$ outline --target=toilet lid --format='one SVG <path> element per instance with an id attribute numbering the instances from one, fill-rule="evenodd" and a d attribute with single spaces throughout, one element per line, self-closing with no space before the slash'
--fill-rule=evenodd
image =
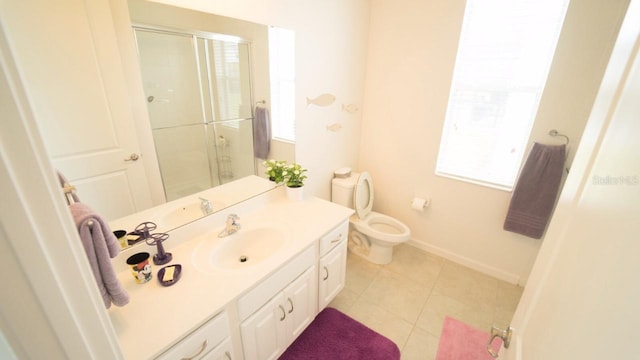
<path id="1" fill-rule="evenodd" d="M 371 212 L 373 205 L 374 193 L 372 179 L 368 172 L 362 172 L 359 176 L 356 184 L 354 190 L 354 197 L 353 201 L 356 213 L 359 219 L 363 219 Z"/>

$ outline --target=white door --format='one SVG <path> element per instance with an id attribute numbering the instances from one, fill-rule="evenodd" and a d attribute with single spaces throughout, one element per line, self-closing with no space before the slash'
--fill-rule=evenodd
<path id="1" fill-rule="evenodd" d="M 513 334 L 511 347 L 500 352 L 500 359 L 552 360 L 639 359 L 640 353 L 637 343 L 640 337 L 640 66 L 638 51 L 640 44 L 640 1 L 632 0 L 624 22 L 569 177 L 512 323 Z"/>
<path id="2" fill-rule="evenodd" d="M 79 198 L 109 219 L 114 219 L 151 206 L 151 199 L 142 162 L 144 158 L 155 154 L 140 154 L 127 87 L 116 41 L 115 31 L 108 1 L 66 0 L 62 2 L 38 1 L 38 3 L 18 1 L 5 2 L 3 10 L 12 15 L 4 18 L 6 30 L 47 150 L 55 167 L 62 172 L 76 188 Z M 133 153 L 138 156 L 138 161 L 127 161 Z M 34 8 L 38 9 L 39 16 L 34 15 Z M 47 61 L 31 61 L 43 58 Z"/>

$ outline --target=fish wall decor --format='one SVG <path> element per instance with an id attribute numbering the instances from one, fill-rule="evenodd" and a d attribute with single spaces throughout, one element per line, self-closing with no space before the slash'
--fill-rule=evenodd
<path id="1" fill-rule="evenodd" d="M 333 123 L 335 124 L 327 125 L 326 128 L 329 131 L 335 132 L 339 131 L 342 127 L 343 126 L 338 123 Z"/>
<path id="2" fill-rule="evenodd" d="M 311 104 L 316 106 L 325 107 L 330 105 L 334 102 L 336 98 L 333 94 L 326 93 L 321 95 L 320 95 L 312 99 L 307 97 L 306 99 L 307 105 L 308 106 Z"/>
<path id="3" fill-rule="evenodd" d="M 342 110 L 347 112 L 350 113 L 355 113 L 358 111 L 358 107 L 354 104 L 346 104 L 348 105 L 342 104 Z"/>

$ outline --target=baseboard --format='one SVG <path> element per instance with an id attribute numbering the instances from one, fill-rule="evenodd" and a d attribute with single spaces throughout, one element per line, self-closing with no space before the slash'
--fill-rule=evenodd
<path id="1" fill-rule="evenodd" d="M 521 281 L 520 276 L 502 270 L 486 264 L 484 264 L 433 245 L 417 241 L 411 238 L 407 243 L 409 245 L 425 251 L 432 254 L 439 256 L 456 263 L 467 267 L 506 282 L 517 285 Z"/>

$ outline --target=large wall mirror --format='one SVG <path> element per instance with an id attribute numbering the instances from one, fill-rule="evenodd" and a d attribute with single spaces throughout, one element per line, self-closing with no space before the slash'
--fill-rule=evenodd
<path id="1" fill-rule="evenodd" d="M 141 0 L 129 0 L 128 5 L 135 41 L 152 137 L 166 201 L 173 201 L 194 194 L 262 172 L 261 159 L 255 156 L 254 147 L 256 132 L 255 111 L 257 107 L 272 107 L 272 77 L 270 73 L 271 63 L 282 56 L 273 56 L 274 48 L 268 26 L 207 13 Z M 240 191 L 234 199 L 227 190 L 223 201 L 212 200 L 214 212 L 252 196 L 252 192 Z M 294 144 L 290 143 L 284 146 L 273 146 L 269 156 L 294 160 Z M 263 191 L 264 187 L 256 186 L 256 194 Z"/>
<path id="2" fill-rule="evenodd" d="M 270 78 L 269 26 L 142 0 L 131 0 L 127 2 L 130 18 L 123 21 L 114 13 L 114 24 L 124 75 L 119 81 L 116 76 L 102 78 L 107 93 L 132 93 L 133 115 L 120 110 L 130 105 L 112 105 L 115 101 L 109 98 L 109 119 L 72 119 L 54 124 L 42 124 L 44 139 L 54 164 L 76 188 L 81 201 L 87 203 L 111 222 L 160 207 L 167 202 L 175 203 L 202 191 L 222 185 L 225 195 L 223 202 L 212 198 L 215 212 L 268 190 L 273 186 L 250 186 L 256 190 L 251 192 L 245 179 L 263 175 L 262 160 L 254 156 L 253 139 L 253 125 L 256 105 L 272 110 L 272 98 Z M 294 142 L 272 139 L 269 157 L 294 161 Z M 85 106 L 104 106 L 99 94 L 87 94 Z M 174 228 L 195 219 L 189 217 L 173 224 Z M 117 91 L 124 83 L 127 91 Z M 172 230 L 164 226 L 163 231 Z M 293 109 L 283 110 L 293 113 Z"/>

